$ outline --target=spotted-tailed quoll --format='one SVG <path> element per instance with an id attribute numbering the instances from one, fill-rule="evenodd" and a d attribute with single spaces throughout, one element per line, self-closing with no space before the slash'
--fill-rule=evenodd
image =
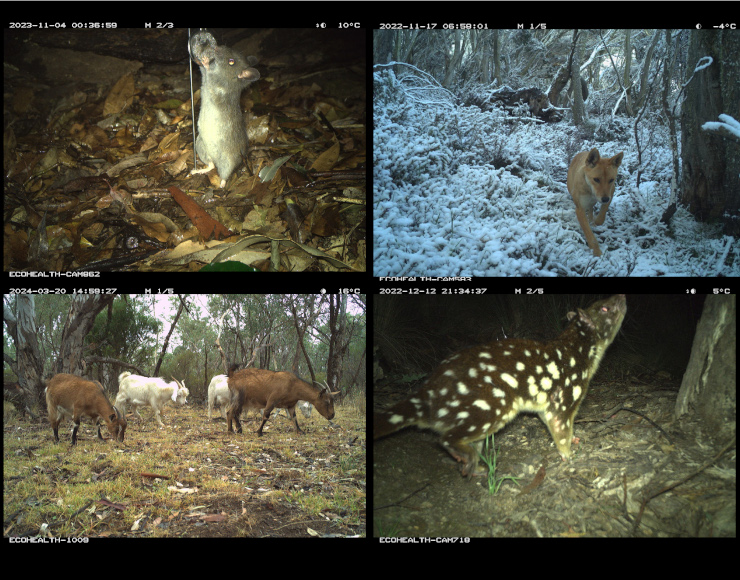
<path id="1" fill-rule="evenodd" d="M 626 312 L 626 295 L 615 295 L 607 299 L 596 301 L 587 308 L 568 313 L 569 324 L 559 337 L 548 342 L 519 339 L 503 340 L 463 350 L 445 360 L 416 394 L 384 411 L 376 413 L 374 419 L 374 439 L 413 425 L 439 432 L 444 448 L 458 461 L 462 463 L 461 474 L 469 476 L 476 473 L 482 440 L 501 429 L 521 412 L 536 412 L 548 428 L 561 457 L 566 461 L 570 459 L 574 419 L 605 352 L 619 331 Z"/>

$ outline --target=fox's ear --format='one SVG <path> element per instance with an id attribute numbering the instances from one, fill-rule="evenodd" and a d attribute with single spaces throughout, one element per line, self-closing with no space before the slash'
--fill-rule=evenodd
<path id="1" fill-rule="evenodd" d="M 612 161 L 615 167 L 619 167 L 622 161 L 623 157 L 623 152 L 620 152 L 620 153 L 613 157 Z"/>
<path id="2" fill-rule="evenodd" d="M 597 148 L 593 148 L 589 153 L 587 157 L 586 162 L 589 166 L 593 167 L 600 161 L 600 156 L 599 152 Z"/>

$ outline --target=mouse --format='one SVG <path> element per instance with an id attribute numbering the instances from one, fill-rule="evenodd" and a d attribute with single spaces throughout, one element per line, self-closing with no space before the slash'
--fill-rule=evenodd
<path id="1" fill-rule="evenodd" d="M 199 32 L 190 39 L 190 53 L 193 60 L 200 68 L 202 77 L 201 94 L 201 105 L 198 121 L 198 133 L 195 144 L 195 151 L 206 167 L 191 171 L 191 175 L 207 173 L 215 167 L 221 180 L 220 189 L 224 188 L 229 178 L 246 157 L 248 142 L 246 127 L 240 104 L 240 95 L 246 87 L 260 78 L 260 72 L 251 66 L 257 61 L 254 57 L 245 58 L 238 52 L 223 46 L 218 46 L 214 37 L 209 32 Z"/>

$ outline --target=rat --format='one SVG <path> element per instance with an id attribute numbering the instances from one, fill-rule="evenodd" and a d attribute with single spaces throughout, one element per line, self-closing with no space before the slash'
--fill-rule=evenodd
<path id="1" fill-rule="evenodd" d="M 202 78 L 201 95 L 201 106 L 198 122 L 198 134 L 195 145 L 195 150 L 202 161 L 207 164 L 206 168 L 191 171 L 191 175 L 209 172 L 215 167 L 221 180 L 220 187 L 224 188 L 228 179 L 246 156 L 248 141 L 244 118 L 240 105 L 240 95 L 247 86 L 260 78 L 260 73 L 248 65 L 256 63 L 255 57 L 244 58 L 241 54 L 224 46 L 218 46 L 214 37 L 209 32 L 200 32 L 190 39 L 190 51 L 192 60 L 200 66 Z"/>

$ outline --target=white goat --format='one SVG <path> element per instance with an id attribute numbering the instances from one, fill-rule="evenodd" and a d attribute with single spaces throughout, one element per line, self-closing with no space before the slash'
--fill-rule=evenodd
<path id="1" fill-rule="evenodd" d="M 313 406 L 310 402 L 306 401 L 299 401 L 298 406 L 305 417 L 308 418 L 310 417 L 312 412 Z"/>
<path id="2" fill-rule="evenodd" d="M 230 393 L 227 382 L 227 375 L 215 375 L 211 381 L 208 388 L 208 419 L 210 420 L 214 404 L 218 407 L 220 407 L 220 411 L 223 418 L 226 419 L 226 410 L 230 404 Z"/>
<path id="3" fill-rule="evenodd" d="M 173 378 L 173 382 L 168 383 L 162 378 L 151 378 L 124 372 L 119 377 L 119 390 L 116 399 L 116 403 L 125 415 L 126 406 L 129 402 L 134 408 L 134 413 L 139 419 L 138 407 L 144 405 L 150 405 L 154 411 L 156 419 L 160 426 L 164 426 L 160 417 L 160 409 L 171 399 L 182 405 L 187 403 L 188 390 L 184 384 Z"/>
<path id="4" fill-rule="evenodd" d="M 103 420 L 106 424 L 112 437 L 123 442 L 127 423 L 123 414 L 109 402 L 100 383 L 89 381 L 78 376 L 69 374 L 57 374 L 48 383 L 46 390 L 46 398 L 49 418 L 54 434 L 55 440 L 59 442 L 58 431 L 59 424 L 66 418 L 73 419 L 74 427 L 72 434 L 72 446 L 77 444 L 77 435 L 82 415 L 89 416 L 98 427 L 98 438 L 103 439 L 100 428 L 99 420 Z"/>
<path id="5" fill-rule="evenodd" d="M 298 401 L 296 407 L 300 409 L 305 418 L 309 418 L 312 412 L 313 406 L 310 402 L 306 401 Z M 279 408 L 273 411 L 272 417 L 277 417 L 280 413 L 280 411 L 283 411 L 286 418 L 290 419 L 290 416 L 288 410 L 284 408 Z"/>

